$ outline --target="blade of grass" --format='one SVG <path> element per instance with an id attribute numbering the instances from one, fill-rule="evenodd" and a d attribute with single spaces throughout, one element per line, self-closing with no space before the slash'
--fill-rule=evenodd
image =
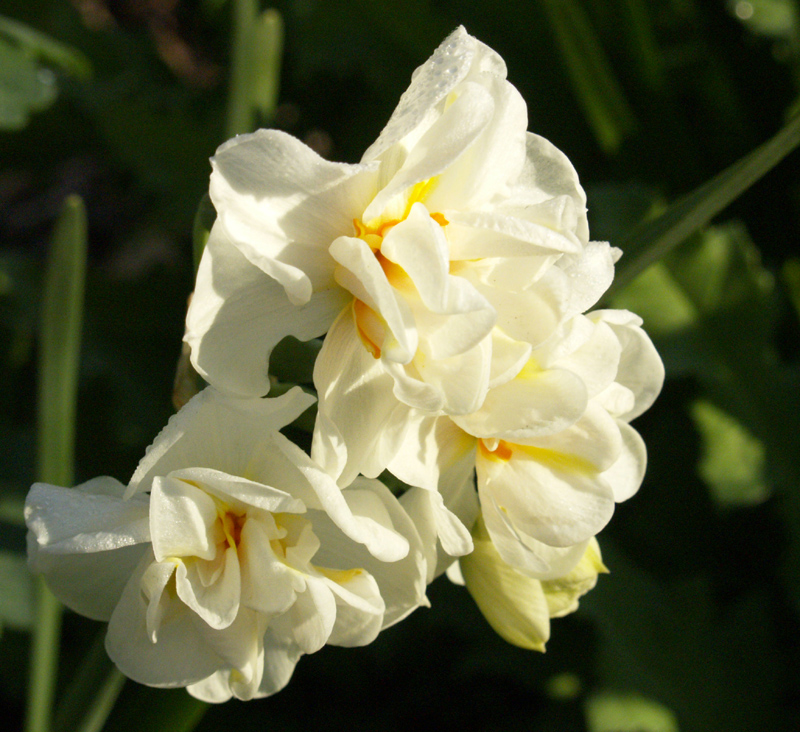
<path id="1" fill-rule="evenodd" d="M 583 8 L 572 0 L 540 0 L 548 16 L 563 57 L 576 95 L 586 115 L 600 146 L 608 153 L 616 151 L 624 138 L 636 125 L 635 117 L 600 43 Z"/>
<path id="2" fill-rule="evenodd" d="M 86 217 L 83 203 L 79 196 L 73 195 L 66 199 L 54 231 L 45 274 L 39 353 L 38 426 L 38 477 L 41 481 L 65 486 L 73 483 L 75 414 L 86 258 Z M 50 728 L 56 677 L 61 620 L 61 606 L 39 578 L 37 615 L 33 633 L 31 666 L 26 723 L 27 732 L 47 732 Z"/>
<path id="3" fill-rule="evenodd" d="M 620 245 L 625 255 L 618 266 L 614 282 L 606 296 L 615 293 L 651 264 L 667 254 L 690 235 L 702 227 L 796 148 L 800 145 L 800 116 L 797 116 L 771 138 L 706 183 L 669 206 L 663 214 L 636 227 Z"/>

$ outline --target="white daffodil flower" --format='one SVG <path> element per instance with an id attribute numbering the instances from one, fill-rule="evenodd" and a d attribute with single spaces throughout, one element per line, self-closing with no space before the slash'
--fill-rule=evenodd
<path id="1" fill-rule="evenodd" d="M 361 478 L 344 490 L 277 430 L 292 421 L 315 400 L 297 388 L 276 399 L 231 399 L 207 388 L 173 417 L 145 455 L 127 489 L 111 478 L 99 478 L 72 490 L 37 483 L 26 502 L 30 566 L 43 573 L 56 595 L 76 611 L 110 623 L 105 647 L 122 672 L 143 684 L 166 687 L 186 686 L 193 695 L 211 702 L 267 696 L 287 684 L 298 658 L 325 645 L 356 646 L 370 643 L 381 629 L 401 619 L 425 601 L 427 569 L 420 537 L 401 505 L 380 482 Z"/>
<path id="2" fill-rule="evenodd" d="M 610 520 L 616 504 L 633 496 L 640 486 L 646 467 L 645 444 L 628 422 L 650 407 L 665 378 L 661 362 L 638 317 L 625 311 L 600 311 L 573 317 L 539 348 L 532 350 L 525 367 L 514 378 L 490 390 L 483 408 L 472 415 L 447 417 L 410 410 L 389 415 L 384 429 L 377 436 L 370 469 L 387 469 L 407 483 L 441 495 L 443 507 L 419 507 L 419 496 L 408 509 L 423 535 L 431 524 L 439 526 L 440 536 L 452 535 L 447 519 L 451 510 L 467 526 L 472 525 L 480 509 L 487 530 L 504 562 L 534 579 L 549 580 L 567 574 L 579 561 L 589 541 Z M 441 541 L 436 561 L 440 572 L 458 554 L 456 542 Z M 473 466 L 477 474 L 477 502 L 474 497 Z M 358 387 L 369 393 L 369 379 Z M 335 456 L 335 443 L 327 452 Z M 376 461 L 381 454 L 386 463 Z"/>
<path id="3" fill-rule="evenodd" d="M 506 371 L 525 349 L 543 342 L 563 319 L 590 306 L 610 282 L 614 266 L 605 244 L 606 263 L 596 265 L 591 282 L 601 285 L 588 305 L 572 271 L 585 256 L 588 239 L 584 193 L 567 158 L 544 139 L 528 133 L 525 102 L 506 78 L 505 62 L 493 51 L 459 28 L 420 67 L 383 132 L 356 166 L 327 162 L 293 137 L 272 129 L 240 136 L 223 145 L 212 160 L 210 195 L 218 215 L 200 265 L 186 332 L 195 368 L 214 386 L 230 394 L 257 396 L 268 391 L 267 361 L 273 346 L 288 334 L 306 340 L 328 332 L 315 378 L 322 402 L 346 399 L 350 386 L 362 377 L 354 368 L 343 378 L 341 354 L 357 352 L 365 367 L 375 365 L 384 377 L 370 404 L 373 415 L 366 422 L 357 402 L 346 405 L 347 419 L 359 423 L 359 435 L 369 435 L 372 425 L 398 403 L 429 412 L 466 416 L 482 406 L 500 363 Z M 350 446 L 349 425 L 336 425 L 350 449 L 340 483 L 347 484 L 359 471 L 363 448 Z M 520 318 L 523 311 L 537 311 L 536 318 Z M 511 336 L 494 333 L 499 323 Z"/>

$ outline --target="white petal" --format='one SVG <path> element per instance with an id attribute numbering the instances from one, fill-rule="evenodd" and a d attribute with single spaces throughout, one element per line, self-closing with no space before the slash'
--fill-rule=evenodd
<path id="1" fill-rule="evenodd" d="M 216 630 L 227 628 L 233 623 L 239 611 L 240 591 L 241 585 L 239 563 L 236 548 L 229 547 L 216 559 L 221 565 L 215 573 L 216 579 L 210 583 L 204 582 L 202 561 L 189 559 L 178 564 L 175 575 L 178 596 L 212 628 Z"/>
<path id="2" fill-rule="evenodd" d="M 491 118 L 465 153 L 444 171 L 428 199 L 431 209 L 440 211 L 453 208 L 477 207 L 502 195 L 507 195 L 509 188 L 519 176 L 524 164 L 526 143 L 527 109 L 524 101 L 518 91 L 503 78 L 494 73 L 473 73 L 462 86 L 466 87 L 472 83 L 478 84 L 490 94 L 493 104 Z"/>
<path id="3" fill-rule="evenodd" d="M 619 458 L 612 466 L 603 473 L 603 478 L 613 489 L 615 502 L 621 502 L 626 500 L 637 492 L 643 480 L 646 468 L 647 458 L 646 448 L 644 442 L 637 432 L 625 422 L 617 421 L 623 443 L 623 447 Z"/>
<path id="4" fill-rule="evenodd" d="M 625 413 L 614 415 L 628 422 L 640 415 L 650 407 L 660 392 L 664 382 L 664 368 L 661 359 L 647 334 L 641 328 L 641 319 L 629 312 L 618 310 L 603 310 L 592 313 L 590 317 L 594 320 L 601 320 L 610 325 L 620 342 L 622 350 L 616 381 L 631 391 L 635 398 L 635 406 Z"/>
<path id="5" fill-rule="evenodd" d="M 544 138 L 529 132 L 526 137 L 526 163 L 511 197 L 521 208 L 562 196 L 566 196 L 573 201 L 573 215 L 576 219 L 574 233 L 583 244 L 588 243 L 588 222 L 586 214 L 586 196 L 579 182 L 578 175 L 566 155 Z"/>
<path id="6" fill-rule="evenodd" d="M 568 264 L 563 265 L 564 271 L 569 278 L 571 299 L 568 308 L 568 315 L 583 313 L 595 304 L 610 286 L 614 276 L 614 264 L 619 254 L 619 250 L 612 248 L 605 242 L 589 242 L 582 255 Z"/>
<path id="7" fill-rule="evenodd" d="M 405 426 L 405 417 L 409 408 L 398 401 L 393 394 L 394 381 L 380 361 L 373 358 L 359 339 L 352 313 L 348 311 L 340 316 L 330 330 L 315 363 L 314 380 L 320 399 L 319 411 L 312 448 L 312 456 L 329 473 L 336 476 L 340 485 L 348 485 L 360 472 L 373 478 L 381 473 L 395 452 Z M 400 430 L 395 441 L 394 426 Z"/>
<path id="8" fill-rule="evenodd" d="M 584 541 L 599 532 L 610 519 L 614 509 L 613 491 L 590 464 L 579 458 L 549 450 L 508 444 L 511 455 L 502 459 L 480 451 L 476 460 L 479 493 L 483 507 L 490 501 L 495 503 L 498 511 L 506 514 L 521 533 L 554 547 L 565 547 Z"/>
<path id="9" fill-rule="evenodd" d="M 428 119 L 433 108 L 450 93 L 452 89 L 466 77 L 479 49 L 485 48 L 485 53 L 495 56 L 494 66 L 505 73 L 502 59 L 469 35 L 463 27 L 460 27 L 443 41 L 430 58 L 414 72 L 410 86 L 403 94 L 392 116 L 376 141 L 364 154 L 362 162 L 374 160 L 390 147 L 396 144 Z"/>
<path id="10" fill-rule="evenodd" d="M 560 455 L 566 460 L 576 460 L 582 464 L 587 471 L 603 472 L 611 467 L 618 459 L 623 449 L 619 423 L 594 401 L 590 401 L 584 414 L 572 425 L 564 430 L 551 435 L 544 435 L 521 441 L 521 444 L 551 451 Z"/>
<path id="11" fill-rule="evenodd" d="M 488 531 L 495 546 L 505 562 L 520 572 L 536 579 L 545 580 L 560 577 L 566 574 L 579 562 L 585 551 L 588 540 L 572 546 L 562 547 L 553 547 L 521 533 L 515 528 L 508 515 L 499 510 L 495 502 L 487 500 L 482 507 L 482 514 Z"/>
<path id="12" fill-rule="evenodd" d="M 330 250 L 331 256 L 342 266 L 336 269 L 336 281 L 369 307 L 382 318 L 389 332 L 383 343 L 378 344 L 382 351 L 391 359 L 400 363 L 408 363 L 416 351 L 418 343 L 418 337 L 410 309 L 404 299 L 398 295 L 389 282 L 380 264 L 372 251 L 365 241 L 352 237 L 340 237 L 331 244 Z"/>
<path id="13" fill-rule="evenodd" d="M 320 537 L 321 547 L 314 559 L 315 565 L 332 570 L 340 570 L 347 575 L 349 571 L 357 568 L 362 569 L 376 581 L 385 605 L 382 627 L 387 627 L 399 621 L 420 605 L 428 605 L 425 596 L 427 568 L 423 552 L 423 546 L 417 530 L 401 504 L 380 481 L 361 478 L 357 478 L 350 488 L 344 490 L 345 495 L 352 492 L 359 495 L 359 503 L 366 505 L 364 498 L 367 493 L 380 502 L 382 510 L 376 510 L 375 500 L 367 501 L 377 520 L 380 516 L 386 527 L 404 537 L 410 547 L 407 556 L 397 561 L 386 562 L 378 560 L 363 547 L 353 543 L 331 522 L 329 517 L 320 512 L 310 513 L 315 533 Z"/>
<path id="14" fill-rule="evenodd" d="M 570 283 L 562 271 L 549 265 L 549 258 L 535 257 L 525 257 L 492 259 L 462 264 L 454 271 L 472 283 L 497 311 L 497 326 L 513 339 L 538 346 L 549 338 L 566 316 L 570 295 Z"/>
<path id="15" fill-rule="evenodd" d="M 620 343 L 612 328 L 601 322 L 589 330 L 589 335 L 579 347 L 564 355 L 551 354 L 550 358 L 541 361 L 544 366 L 549 368 L 556 367 L 566 369 L 580 377 L 587 390 L 587 395 L 592 398 L 607 388 L 614 380 L 617 374 L 621 351 Z M 571 321 L 591 322 L 579 316 Z M 538 353 L 534 352 L 533 357 L 538 358 Z"/>
<path id="16" fill-rule="evenodd" d="M 281 284 L 254 265 L 233 245 L 219 224 L 215 224 L 201 259 L 194 292 L 187 315 L 185 340 L 191 348 L 191 363 L 203 377 L 220 390 L 239 396 L 261 396 L 269 390 L 268 362 L 273 346 L 290 334 L 303 341 L 323 335 L 350 297 L 331 281 L 327 287 L 318 287 L 305 303 L 298 305 L 291 302 Z M 335 264 L 331 261 L 331 272 Z"/>
<path id="17" fill-rule="evenodd" d="M 313 491 L 317 499 L 314 503 L 306 502 L 309 507 L 322 508 L 351 540 L 365 545 L 375 557 L 384 561 L 397 561 L 408 554 L 408 542 L 395 532 L 383 526 L 369 515 L 358 515 L 352 511 L 335 480 L 295 445 L 287 440 L 277 443 L 280 450 L 289 457 L 306 480 Z"/>
<path id="18" fill-rule="evenodd" d="M 297 593 L 305 590 L 305 581 L 301 574 L 289 567 L 276 556 L 270 544 L 270 539 L 260 521 L 250 519 L 245 522 L 241 532 L 240 549 L 240 563 L 242 585 L 241 598 L 242 605 L 267 615 L 282 614 L 294 603 Z"/>
<path id="19" fill-rule="evenodd" d="M 314 402 L 314 398 L 296 387 L 282 396 L 272 399 L 239 399 L 226 397 L 213 389 L 206 389 L 192 399 L 172 418 L 150 446 L 133 475 L 126 494 L 149 491 L 154 477 L 188 467 L 206 467 L 233 475 L 242 475 L 248 470 L 256 452 L 261 452 L 270 447 L 266 436 L 271 431 L 277 431 L 293 421 Z"/>
<path id="20" fill-rule="evenodd" d="M 560 369 L 541 370 L 533 366 L 523 370 L 517 377 L 489 391 L 481 409 L 470 415 L 454 416 L 453 420 L 463 429 L 474 436 L 515 440 L 556 433 L 570 426 L 584 413 L 587 403 L 586 389 L 580 378 L 568 371 Z"/>
<path id="21" fill-rule="evenodd" d="M 333 628 L 336 617 L 336 603 L 331 591 L 323 580 L 308 576 L 305 592 L 299 594 L 295 602 L 287 612 L 271 621 L 270 625 L 275 633 L 292 639 L 304 653 L 314 653 L 326 644 Z"/>
<path id="22" fill-rule="evenodd" d="M 148 501 L 144 496 L 128 502 L 122 499 L 125 488 L 121 483 L 110 477 L 99 477 L 72 489 L 37 483 L 33 485 L 26 499 L 25 516 L 29 530 L 36 536 L 36 544 L 43 552 L 68 554 L 106 551 L 150 541 Z"/>
<path id="23" fill-rule="evenodd" d="M 270 628 L 264 636 L 264 672 L 259 692 L 259 696 L 269 696 L 283 689 L 289 681 L 293 673 L 296 664 L 302 654 L 301 650 L 291 639 L 279 636 Z"/>
<path id="24" fill-rule="evenodd" d="M 384 366 L 396 381 L 393 390 L 395 396 L 410 407 L 429 412 L 443 412 L 447 414 L 468 414 L 480 408 L 486 397 L 491 366 L 492 348 L 491 339 L 487 337 L 466 352 L 452 357 L 435 359 L 420 350 L 411 365 L 405 367 L 384 361 Z"/>
<path id="25" fill-rule="evenodd" d="M 303 501 L 285 491 L 263 483 L 208 468 L 188 468 L 171 472 L 168 478 L 199 484 L 207 494 L 216 497 L 228 505 L 235 506 L 238 510 L 245 511 L 249 505 L 273 513 L 302 513 L 305 509 Z M 248 473 L 266 479 L 279 480 L 278 476 L 284 477 L 270 464 L 270 470 L 264 470 L 264 463 L 258 459 L 250 462 Z M 268 441 L 270 450 L 274 450 L 274 443 L 281 439 L 280 433 L 272 433 Z M 284 487 L 292 487 L 291 482 Z"/>
<path id="26" fill-rule="evenodd" d="M 532 350 L 530 344 L 515 339 L 508 336 L 499 327 L 495 327 L 492 332 L 492 358 L 489 388 L 493 388 L 509 381 L 517 375 L 529 360 Z"/>
<path id="27" fill-rule="evenodd" d="M 184 686 L 201 680 L 216 672 L 223 664 L 222 659 L 206 645 L 197 624 L 197 616 L 177 599 L 171 600 L 169 612 L 165 612 L 159 631 L 157 644 L 152 642 L 146 626 L 146 601 L 139 586 L 144 572 L 154 559 L 151 552 L 142 559 L 126 586 L 121 599 L 111 617 L 106 638 L 106 649 L 112 660 L 125 675 L 134 680 L 151 686 L 168 687 Z"/>
<path id="28" fill-rule="evenodd" d="M 68 554 L 52 554 L 36 545 L 34 534 L 28 533 L 28 561 L 32 570 L 43 575 L 49 588 L 61 602 L 79 614 L 97 620 L 108 621 L 114 609 L 119 602 L 126 584 L 142 557 L 149 549 L 149 544 L 136 544 L 109 551 Z"/>
<path id="29" fill-rule="evenodd" d="M 383 626 L 385 605 L 376 582 L 372 576 L 364 572 L 359 572 L 341 583 L 329 579 L 327 583 L 335 598 L 337 607 L 335 624 L 328 641 L 330 645 L 346 647 L 355 647 L 367 645 L 375 639 Z"/>
<path id="30" fill-rule="evenodd" d="M 332 284 L 333 264 L 327 253 L 328 246 L 336 237 L 353 232 L 353 218 L 359 216 L 375 191 L 377 166 L 348 165 L 326 161 L 295 138 L 277 130 L 260 130 L 250 135 L 241 135 L 221 145 L 212 161 L 213 169 L 209 192 L 218 214 L 218 219 L 233 243 L 254 265 L 280 282 L 293 304 L 300 305 L 308 301 L 313 290 L 328 289 Z"/>
<path id="31" fill-rule="evenodd" d="M 168 477 L 158 477 L 153 482 L 152 487 L 150 516 L 153 547 L 157 561 L 162 561 L 169 557 L 197 557 L 210 560 L 215 558 L 217 551 L 216 544 L 223 538 L 221 529 L 217 524 L 217 508 L 210 496 L 201 489 L 186 482 Z"/>
<path id="32" fill-rule="evenodd" d="M 445 109 L 434 123 L 415 143 L 402 167 L 370 203 L 362 215 L 365 223 L 383 216 L 387 218 L 400 218 L 407 203 L 403 195 L 416 184 L 438 176 L 464 154 L 490 122 L 494 111 L 494 102 L 488 90 L 479 84 L 467 82 L 458 88 L 458 97 Z"/>
<path id="33" fill-rule="evenodd" d="M 551 255 L 563 253 L 580 253 L 581 247 L 577 242 L 553 228 L 515 216 L 510 216 L 497 211 L 448 211 L 445 215 L 449 223 L 447 230 L 448 239 L 451 243 L 450 256 L 451 260 L 473 259 L 489 257 L 518 257 L 536 255 Z"/>

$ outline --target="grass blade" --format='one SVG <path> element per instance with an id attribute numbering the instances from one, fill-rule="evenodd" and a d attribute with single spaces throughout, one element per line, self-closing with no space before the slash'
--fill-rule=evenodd
<path id="1" fill-rule="evenodd" d="M 614 282 L 608 294 L 614 293 L 631 281 L 634 277 L 673 249 L 690 235 L 702 227 L 796 148 L 800 145 L 800 116 L 796 116 L 777 134 L 703 185 L 672 204 L 663 214 L 636 227 L 626 239 L 619 245 L 625 254 L 618 266 Z"/>

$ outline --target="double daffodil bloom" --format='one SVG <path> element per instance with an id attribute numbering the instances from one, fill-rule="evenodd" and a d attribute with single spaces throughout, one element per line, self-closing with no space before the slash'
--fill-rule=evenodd
<path id="1" fill-rule="evenodd" d="M 151 446 L 127 488 L 111 478 L 98 478 L 72 490 L 37 483 L 25 503 L 31 566 L 42 573 L 57 596 L 75 611 L 109 623 L 106 648 L 121 671 L 141 683 L 165 687 L 185 686 L 195 696 L 211 702 L 267 696 L 281 689 L 288 682 L 298 658 L 325 645 L 358 646 L 371 642 L 381 629 L 401 619 L 425 601 L 426 565 L 418 533 L 397 500 L 379 481 L 360 479 L 345 490 L 276 430 L 292 421 L 315 400 L 297 388 L 276 399 L 229 399 L 208 388 L 176 415 Z"/>

